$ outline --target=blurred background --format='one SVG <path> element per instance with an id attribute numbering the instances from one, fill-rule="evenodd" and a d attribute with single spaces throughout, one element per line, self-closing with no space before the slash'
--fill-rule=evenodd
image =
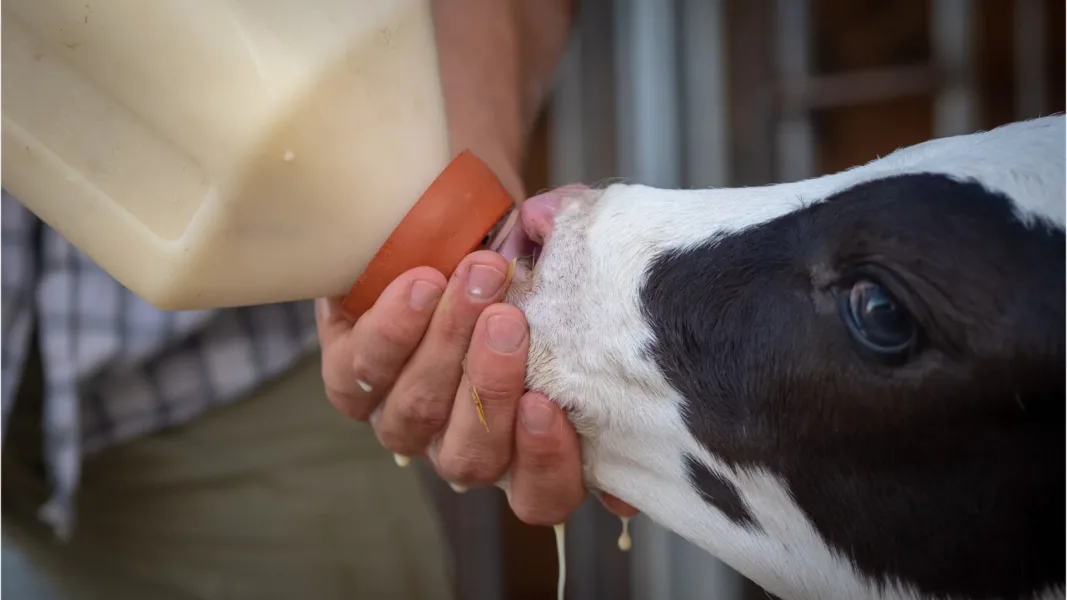
<path id="1" fill-rule="evenodd" d="M 582 0 L 578 25 L 552 101 L 543 114 L 529 150 L 526 183 L 529 193 L 576 180 L 589 183 L 616 177 L 662 187 L 738 186 L 787 181 L 838 171 L 932 137 L 969 132 L 1064 110 L 1065 2 L 1055 0 Z M 616 548 L 620 522 L 591 500 L 567 524 L 568 600 L 765 600 L 766 594 L 722 564 L 640 516 L 632 525 L 634 548 L 626 554 Z M 457 495 L 430 476 L 454 551 L 459 597 L 463 600 L 555 598 L 556 556 L 552 529 L 527 527 L 515 519 L 498 490 L 483 490 Z"/>

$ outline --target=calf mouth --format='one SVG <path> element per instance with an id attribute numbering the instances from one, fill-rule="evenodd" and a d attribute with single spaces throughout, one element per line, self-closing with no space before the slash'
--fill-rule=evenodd
<path id="1" fill-rule="evenodd" d="M 484 246 L 500 254 L 511 263 L 508 287 L 506 291 L 505 301 L 519 305 L 515 300 L 526 295 L 532 284 L 533 270 L 541 251 L 541 244 L 534 242 L 523 228 L 519 208 L 510 212 L 490 233 Z M 521 295 L 516 292 L 520 289 L 524 291 Z"/>
<path id="2" fill-rule="evenodd" d="M 591 189 L 586 185 L 575 184 L 565 186 L 534 196 L 524 202 L 521 208 L 511 211 L 488 235 L 486 247 L 499 253 L 513 264 L 510 284 L 507 291 L 505 301 L 522 309 L 525 302 L 534 291 L 534 271 L 544 246 L 549 242 L 555 214 L 564 199 Z M 612 514 L 625 520 L 637 515 L 639 510 L 612 494 L 591 487 L 602 506 Z"/>
<path id="3" fill-rule="evenodd" d="M 499 253 L 513 264 L 512 276 L 507 301 L 521 307 L 521 303 L 532 291 L 535 267 L 545 246 L 549 241 L 555 214 L 564 199 L 591 188 L 581 184 L 570 184 L 530 197 L 517 209 L 513 210 L 498 223 L 486 238 L 486 247 Z"/>

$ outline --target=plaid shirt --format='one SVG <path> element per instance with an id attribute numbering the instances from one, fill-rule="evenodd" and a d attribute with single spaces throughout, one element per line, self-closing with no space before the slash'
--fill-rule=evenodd
<path id="1" fill-rule="evenodd" d="M 318 348 L 312 303 L 279 304 L 211 311 L 163 312 L 137 298 L 4 191 L 2 196 L 0 274 L 2 281 L 2 373 L 3 434 L 13 407 L 34 328 L 38 333 L 44 377 L 43 420 L 44 453 L 53 495 L 39 513 L 61 538 L 69 537 L 74 523 L 74 503 L 83 455 L 191 420 L 207 409 L 240 399 Z"/>

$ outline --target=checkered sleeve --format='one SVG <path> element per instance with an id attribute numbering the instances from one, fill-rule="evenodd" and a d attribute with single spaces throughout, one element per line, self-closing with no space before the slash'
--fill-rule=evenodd
<path id="1" fill-rule="evenodd" d="M 282 373 L 318 347 L 312 303 L 290 303 L 211 311 L 167 312 L 152 307 L 117 282 L 53 230 L 42 224 L 4 193 L 4 333 L 3 344 L 4 410 L 6 416 L 13 398 L 34 320 L 38 327 L 45 382 L 43 405 L 44 453 L 54 495 L 39 513 L 62 538 L 70 534 L 74 521 L 74 503 L 83 455 L 187 422 L 211 408 L 238 400 Z M 38 227 L 38 237 L 26 233 Z M 12 234 L 8 233 L 10 211 Z M 33 237 L 34 243 L 21 241 Z"/>
<path id="2" fill-rule="evenodd" d="M 34 316 L 33 298 L 38 271 L 36 257 L 36 245 L 40 227 L 35 218 L 4 191 L 0 200 L 0 292 L 3 300 L 0 309 L 0 328 L 2 335 L 0 346 L 0 400 L 3 412 L 3 430 L 6 440 L 6 427 L 24 365 L 33 328 Z"/>

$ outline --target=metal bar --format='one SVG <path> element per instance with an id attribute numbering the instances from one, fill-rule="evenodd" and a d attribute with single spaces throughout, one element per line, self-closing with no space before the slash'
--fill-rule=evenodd
<path id="1" fill-rule="evenodd" d="M 678 78 L 674 29 L 676 2 L 672 0 L 615 0 L 616 9 L 617 95 L 619 144 L 619 175 L 643 184 L 664 187 L 681 186 L 681 140 L 678 121 Z M 671 570 L 672 534 L 639 516 L 633 523 L 634 546 L 630 553 L 632 597 L 637 600 L 673 600 L 673 579 Z"/>
<path id="2" fill-rule="evenodd" d="M 682 39 L 680 63 L 683 69 L 681 99 L 682 107 L 684 147 L 684 185 L 690 187 L 727 186 L 730 171 L 729 142 L 731 131 L 726 83 L 725 13 L 724 0 L 682 0 L 679 12 L 679 25 Z"/>
<path id="3" fill-rule="evenodd" d="M 688 187 L 720 187 L 728 184 L 731 165 L 729 154 L 729 141 L 732 131 L 726 85 L 726 0 L 680 0 L 678 8 L 678 28 L 681 39 L 679 45 L 682 74 L 680 93 L 682 124 L 684 171 L 683 184 Z M 676 536 L 671 536 L 671 551 L 674 600 L 702 600 L 709 597 L 724 600 L 742 600 L 744 591 L 744 579 L 736 571 L 704 551 Z"/>
<path id="4" fill-rule="evenodd" d="M 551 103 L 552 118 L 550 139 L 549 172 L 550 186 L 556 186 L 571 182 L 583 181 L 586 176 L 585 163 L 585 139 L 587 135 L 583 125 L 583 100 L 584 96 L 582 63 L 583 57 L 582 48 L 583 30 L 580 20 L 575 27 L 575 32 L 561 62 Z"/>
<path id="5" fill-rule="evenodd" d="M 616 77 L 614 0 L 589 0 L 582 3 L 574 37 L 561 66 L 552 105 L 550 185 L 578 182 L 592 183 L 617 175 Z M 630 578 L 631 556 L 614 549 L 619 524 L 594 499 L 590 499 L 568 519 L 566 528 L 567 566 L 568 572 L 566 593 L 568 600 L 626 600 L 631 597 Z"/>
<path id="6" fill-rule="evenodd" d="M 417 461 L 417 466 L 424 483 L 436 501 L 448 541 L 453 553 L 452 566 L 457 597 L 472 600 L 495 600 L 504 596 L 503 579 L 501 508 L 501 494 L 494 489 L 484 489 L 474 490 L 462 495 L 457 494 L 433 472 L 432 467 L 423 461 Z"/>
<path id="7" fill-rule="evenodd" d="M 798 81 L 784 82 L 779 91 L 779 103 L 783 112 L 790 113 L 834 108 L 880 102 L 906 97 L 936 93 L 939 89 L 941 79 L 936 67 L 925 65 L 915 66 L 878 68 L 814 77 Z"/>
<path id="8" fill-rule="evenodd" d="M 617 56 L 619 122 L 619 144 L 621 173 L 643 184 L 666 187 L 678 187 L 681 179 L 681 139 L 678 120 L 678 77 L 675 28 L 675 0 L 616 0 Z"/>
<path id="9" fill-rule="evenodd" d="M 617 129 L 616 70 L 614 20 L 614 0 L 587 0 L 581 4 L 575 35 L 561 66 L 553 104 L 551 184 L 558 185 L 580 181 L 589 183 L 618 175 L 618 133 Z"/>
<path id="10" fill-rule="evenodd" d="M 930 32 L 934 63 L 945 77 L 942 89 L 935 99 L 934 110 L 934 131 L 936 138 L 972 132 L 977 123 L 977 105 L 974 61 L 975 13 L 973 0 L 932 0 L 931 5 Z"/>
<path id="11" fill-rule="evenodd" d="M 1015 95 L 1015 116 L 1020 119 L 1033 118 L 1042 115 L 1046 109 L 1047 90 L 1046 73 L 1046 13 L 1044 0 L 1014 0 L 1014 53 L 1016 78 Z"/>
<path id="12" fill-rule="evenodd" d="M 810 0 L 776 0 L 775 6 L 776 46 L 776 57 L 778 76 L 790 89 L 804 86 L 809 78 L 810 14 Z M 809 112 L 804 108 L 790 105 L 790 110 L 782 112 L 777 124 L 775 136 L 779 152 L 776 177 L 783 181 L 793 181 L 813 176 L 815 169 L 816 143 Z"/>
<path id="13" fill-rule="evenodd" d="M 774 5 L 771 0 L 729 0 L 724 6 L 727 25 L 724 32 L 729 62 L 726 70 L 727 80 L 728 111 L 731 125 L 730 145 L 731 163 L 729 184 L 736 186 L 766 184 L 774 179 L 774 161 L 777 153 L 774 142 L 774 90 L 776 86 L 770 40 L 774 35 L 772 16 Z"/>
<path id="14" fill-rule="evenodd" d="M 642 515 L 638 515 L 631 523 L 631 532 L 633 537 L 631 583 L 634 600 L 674 600 L 674 580 L 672 570 L 672 534 L 649 520 Z"/>

